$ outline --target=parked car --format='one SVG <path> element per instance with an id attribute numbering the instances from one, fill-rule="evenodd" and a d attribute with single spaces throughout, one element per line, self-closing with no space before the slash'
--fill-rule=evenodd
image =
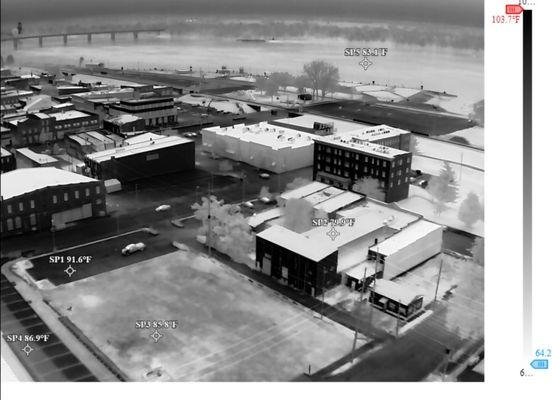
<path id="1" fill-rule="evenodd" d="M 189 132 L 184 135 L 187 137 L 192 138 L 197 137 L 197 133 L 191 132 Z"/>
<path id="2" fill-rule="evenodd" d="M 158 212 L 162 212 L 167 211 L 171 209 L 171 207 L 172 206 L 164 204 L 166 205 L 161 205 L 156 208 L 155 211 Z"/>
<path id="3" fill-rule="evenodd" d="M 254 208 L 254 204 L 252 202 L 248 201 L 245 202 L 241 204 L 243 205 L 243 206 L 251 209 Z"/>
<path id="4" fill-rule="evenodd" d="M 122 255 L 129 255 L 134 253 L 138 251 L 144 251 L 146 247 L 145 243 L 140 242 L 138 243 L 130 244 L 125 247 L 121 250 Z"/>
<path id="5" fill-rule="evenodd" d="M 270 174 L 266 173 L 261 173 L 260 172 L 259 177 L 263 179 L 268 179 L 270 178 Z"/>
<path id="6" fill-rule="evenodd" d="M 261 197 L 258 200 L 264 204 L 271 204 L 276 203 L 276 200 L 274 198 L 270 198 L 265 196 Z"/>
<path id="7" fill-rule="evenodd" d="M 428 185 L 428 181 L 426 180 L 420 180 L 418 183 L 420 187 L 424 188 L 425 189 Z"/>
<path id="8" fill-rule="evenodd" d="M 150 227 L 146 227 L 141 230 L 153 236 L 155 236 L 159 235 L 159 232 L 155 229 Z"/>

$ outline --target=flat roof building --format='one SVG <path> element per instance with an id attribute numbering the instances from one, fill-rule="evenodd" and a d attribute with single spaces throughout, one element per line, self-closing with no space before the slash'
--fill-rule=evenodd
<path id="1" fill-rule="evenodd" d="M 277 173 L 303 168 L 312 165 L 313 140 L 311 134 L 299 131 L 272 125 L 266 122 L 262 122 L 254 125 L 247 125 L 241 124 L 228 127 L 213 127 L 205 128 L 201 131 L 203 144 L 210 151 L 224 157 L 249 164 L 258 168 Z"/>
<path id="2" fill-rule="evenodd" d="M 375 197 L 386 202 L 395 202 L 408 197 L 409 187 L 408 176 L 411 166 L 412 154 L 406 151 L 370 142 L 369 137 L 373 135 L 374 131 L 365 131 L 361 133 L 355 132 L 347 134 L 326 136 L 315 138 L 313 169 L 313 179 L 342 188 L 356 190 L 355 184 L 364 178 L 372 178 L 377 185 L 375 189 L 377 193 L 373 195 L 364 192 L 371 197 Z M 387 130 L 383 129 L 380 134 L 385 135 Z"/>
<path id="3" fill-rule="evenodd" d="M 161 126 L 165 126 L 175 124 L 177 121 L 177 109 L 174 104 L 174 97 L 152 97 L 150 98 L 121 100 L 118 104 L 113 104 L 109 106 L 109 114 L 112 116 L 117 116 L 123 114 L 129 114 L 140 117 L 144 119 L 146 127 Z"/>
<path id="4" fill-rule="evenodd" d="M 16 164 L 18 168 L 25 168 L 48 167 L 55 167 L 60 165 L 60 161 L 57 159 L 47 154 L 43 154 L 37 153 L 28 148 L 20 148 L 15 150 Z"/>
<path id="5" fill-rule="evenodd" d="M 90 174 L 99 179 L 117 179 L 121 182 L 127 182 L 154 176 L 183 171 L 193 170 L 195 166 L 195 141 L 173 136 L 164 137 L 121 146 L 108 150 L 89 154 L 85 156 L 85 163 L 90 170 Z"/>
<path id="6" fill-rule="evenodd" d="M 67 223 L 87 218 L 106 215 L 105 194 L 105 189 L 102 182 L 82 175 L 51 167 L 44 168 L 27 168 L 19 169 L 2 174 L 1 197 L 1 237 L 52 228 L 61 230 Z"/>
<path id="7" fill-rule="evenodd" d="M 16 160 L 14 154 L 2 147 L 1 148 L 1 154 L 0 173 L 2 173 L 10 171 L 16 169 Z"/>

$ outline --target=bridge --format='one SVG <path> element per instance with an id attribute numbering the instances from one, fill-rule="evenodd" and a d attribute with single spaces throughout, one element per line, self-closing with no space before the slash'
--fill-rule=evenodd
<path id="1" fill-rule="evenodd" d="M 115 41 L 116 35 L 119 34 L 125 34 L 132 33 L 135 41 L 136 39 L 137 41 L 139 33 L 156 33 L 158 34 L 165 30 L 165 28 L 157 28 L 142 29 L 114 30 L 79 32 L 68 32 L 48 34 L 41 34 L 12 37 L 1 37 L 0 42 L 13 41 L 14 50 L 18 49 L 20 41 L 31 39 L 38 39 L 38 43 L 39 47 L 43 47 L 43 42 L 44 38 L 59 37 L 63 38 L 63 44 L 67 45 L 69 35 L 70 36 L 87 36 L 87 43 L 92 43 L 92 35 L 110 35 L 112 41 Z"/>

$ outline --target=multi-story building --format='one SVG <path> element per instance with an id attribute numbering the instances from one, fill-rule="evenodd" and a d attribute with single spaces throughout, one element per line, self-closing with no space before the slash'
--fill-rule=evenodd
<path id="1" fill-rule="evenodd" d="M 29 168 L 19 169 L 2 174 L 1 197 L 1 236 L 3 237 L 32 231 L 48 229 L 60 229 L 70 222 L 92 217 L 106 216 L 105 189 L 103 183 L 95 179 L 52 167 L 48 168 Z"/>
<path id="2" fill-rule="evenodd" d="M 15 147 L 19 147 L 49 142 L 50 141 L 56 140 L 56 134 L 54 126 L 54 118 L 47 114 L 43 113 L 31 113 L 4 120 L 4 126 L 10 130 L 12 145 Z"/>
<path id="3" fill-rule="evenodd" d="M 65 111 L 49 114 L 50 117 L 54 118 L 55 140 L 63 140 L 66 134 L 71 134 L 93 130 L 100 128 L 100 120 L 98 115 L 75 110 L 71 110 L 69 111 Z"/>
<path id="4" fill-rule="evenodd" d="M 147 127 L 160 126 L 165 126 L 173 124 L 177 122 L 177 109 L 174 104 L 174 97 L 150 97 L 152 98 L 133 99 L 121 100 L 119 104 L 113 104 L 109 106 L 109 115 L 116 116 L 123 114 L 129 114 L 140 117 L 144 119 Z"/>
<path id="5" fill-rule="evenodd" d="M 412 153 L 378 144 L 371 143 L 360 135 L 343 134 L 315 138 L 313 168 L 313 179 L 342 188 L 353 189 L 355 183 L 361 179 L 367 177 L 373 178 L 377 183 L 379 191 L 383 194 L 382 199 L 386 202 L 394 202 L 407 198 L 409 191 L 408 175 L 411 167 Z"/>
<path id="6" fill-rule="evenodd" d="M 7 127 L 3 126 L 0 126 L 0 138 L 1 146 L 4 147 L 11 148 L 13 145 L 12 131 Z"/>
<path id="7" fill-rule="evenodd" d="M 155 140 L 151 136 L 146 140 L 108 150 L 86 155 L 84 161 L 90 172 L 91 176 L 104 180 L 111 179 L 116 179 L 121 182 L 125 182 L 171 173 L 195 169 L 195 141 L 174 136 L 163 137 Z"/>
<path id="8" fill-rule="evenodd" d="M 144 119 L 140 117 L 135 115 L 126 114 L 122 114 L 117 116 L 108 118 L 104 120 L 103 125 L 104 129 L 115 134 L 121 134 L 127 132 L 131 132 L 144 131 L 146 126 Z"/>
<path id="9" fill-rule="evenodd" d="M 2 147 L 1 150 L 1 156 L 0 173 L 2 173 L 10 171 L 16 169 L 16 160 L 14 154 Z"/>

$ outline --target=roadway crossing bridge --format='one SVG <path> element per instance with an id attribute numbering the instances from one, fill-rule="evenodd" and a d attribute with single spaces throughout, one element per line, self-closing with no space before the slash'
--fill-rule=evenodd
<path id="1" fill-rule="evenodd" d="M 0 38 L 1 42 L 12 41 L 14 49 L 17 50 L 21 41 L 31 39 L 37 39 L 39 47 L 43 47 L 44 38 L 59 37 L 63 38 L 63 44 L 67 45 L 69 35 L 70 36 L 87 36 L 87 43 L 92 43 L 92 35 L 110 35 L 112 41 L 115 41 L 116 35 L 132 33 L 135 40 L 138 40 L 139 33 L 156 33 L 158 34 L 165 30 L 165 28 L 154 27 L 156 28 L 142 29 L 112 30 L 77 32 L 69 32 L 41 34 L 21 36 L 5 37 Z"/>

